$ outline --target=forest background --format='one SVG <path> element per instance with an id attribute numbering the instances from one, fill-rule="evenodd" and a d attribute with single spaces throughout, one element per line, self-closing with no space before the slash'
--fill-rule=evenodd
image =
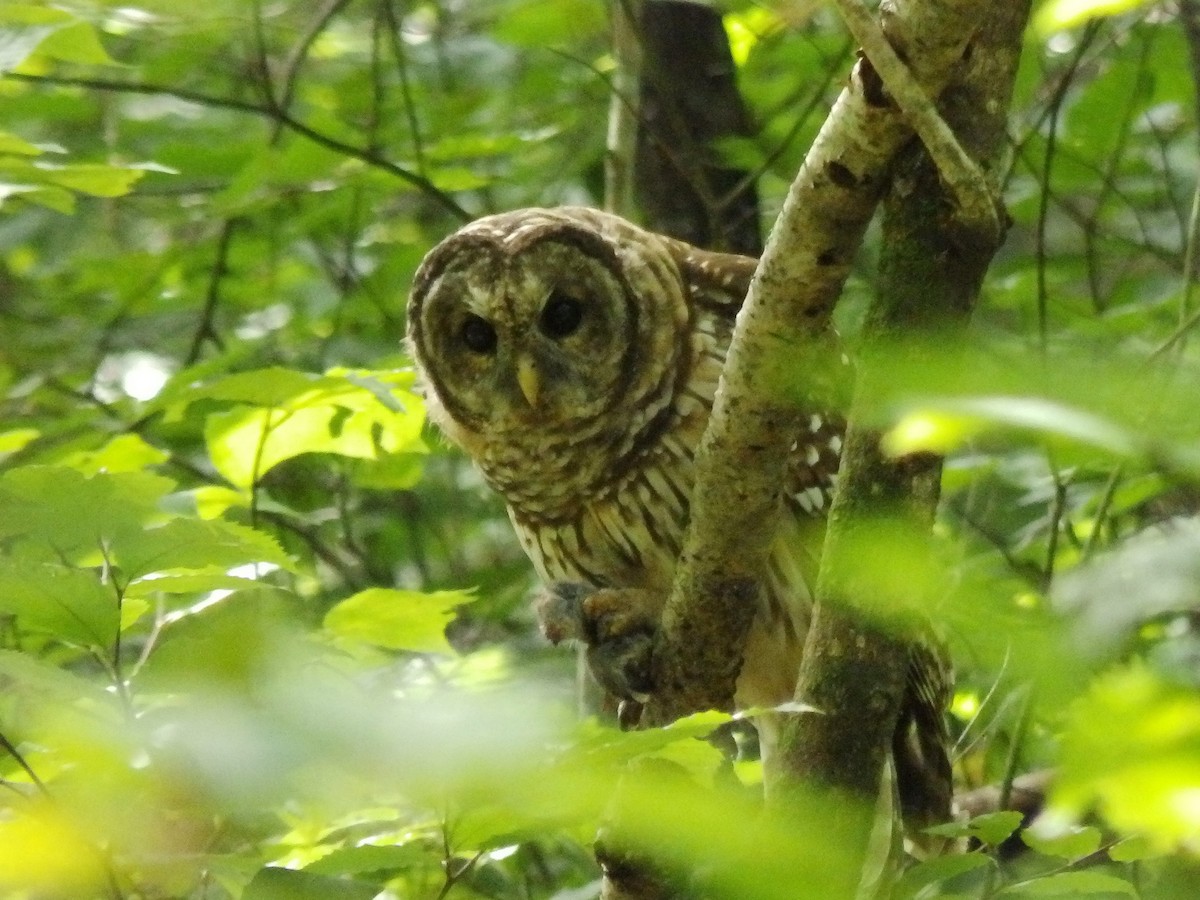
<path id="1" fill-rule="evenodd" d="M 619 781 L 667 865 L 716 871 L 710 895 L 743 898 L 819 897 L 837 857 L 817 824 L 793 833 L 751 830 L 756 763 L 729 761 L 703 737 L 727 716 L 701 714 L 666 729 L 625 734 L 576 712 L 575 658 L 539 639 L 527 604 L 533 578 L 499 504 L 465 460 L 428 429 L 401 341 L 408 284 L 424 252 L 470 217 L 526 205 L 603 204 L 612 97 L 621 80 L 605 5 L 587 0 L 243 2 L 64 0 L 0 5 L 0 874 L 5 898 L 581 898 L 595 896 L 599 875 L 590 849 Z M 1036 4 L 1017 78 L 1004 165 L 995 173 L 1013 222 L 983 286 L 969 341 L 897 370 L 875 421 L 894 452 L 945 454 L 940 514 L 928 541 L 883 541 L 872 551 L 874 579 L 922 600 L 949 642 L 959 676 L 950 717 L 961 790 L 1010 785 L 1018 774 L 1054 769 L 1049 810 L 1015 863 L 998 851 L 1017 821 L 1001 813 L 950 830 L 975 840 L 972 851 L 918 865 L 897 880 L 893 896 L 1194 896 L 1200 845 L 1200 407 L 1193 293 L 1200 202 L 1200 6 L 1178 2 Z M 855 60 L 855 47 L 832 5 L 727 1 L 716 6 L 741 111 L 706 140 L 690 177 L 705 210 L 740 208 L 739 233 L 709 232 L 693 239 L 755 251 Z M 835 317 L 852 353 L 874 288 L 880 235 L 869 231 Z"/>

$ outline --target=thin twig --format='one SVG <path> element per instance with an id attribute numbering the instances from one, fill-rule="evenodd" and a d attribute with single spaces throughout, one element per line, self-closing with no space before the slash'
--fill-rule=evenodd
<path id="1" fill-rule="evenodd" d="M 281 123 L 287 129 L 319 145 L 383 171 L 417 188 L 444 209 L 462 221 L 468 221 L 472 216 L 449 195 L 434 185 L 429 179 L 385 159 L 369 149 L 351 145 L 318 131 L 294 118 L 285 111 L 266 107 L 256 103 L 157 84 L 94 78 L 72 77 L 9 72 L 5 74 L 5 78 L 49 85 L 80 87 L 96 90 L 140 94 L 160 94 L 210 107 L 246 113 Z"/>
<path id="2" fill-rule="evenodd" d="M 350 0 L 328 0 L 301 36 L 289 54 L 283 69 L 278 100 L 278 106 L 286 111 L 290 106 L 294 95 L 300 69 L 307 57 L 313 43 L 334 17 L 348 4 Z"/>
<path id="3" fill-rule="evenodd" d="M 1054 484 L 1054 497 L 1050 515 L 1048 542 L 1045 561 L 1041 576 L 1040 586 L 1043 593 L 1048 592 L 1052 583 L 1055 571 L 1060 529 L 1066 506 L 1067 492 L 1066 484 L 1060 477 L 1058 471 L 1052 467 L 1051 471 Z"/>
<path id="4" fill-rule="evenodd" d="M 955 202 L 961 222 L 989 244 L 998 244 L 1003 234 L 1004 221 L 998 196 L 981 168 L 964 149 L 931 100 L 892 47 L 874 15 L 857 0 L 834 0 L 848 28 L 862 47 L 869 61 L 882 80 L 891 98 L 902 111 L 908 123 L 918 135 L 936 166 L 947 191 Z"/>
<path id="5" fill-rule="evenodd" d="M 11 757 L 30 779 L 31 782 L 42 795 L 46 797 L 51 796 L 45 784 L 36 773 L 22 754 L 3 732 L 0 732 L 0 747 Z"/>
<path id="6" fill-rule="evenodd" d="M 423 138 L 412 93 L 407 61 L 407 55 L 404 50 L 400 24 L 395 15 L 391 0 L 381 0 L 393 54 L 395 58 L 400 81 L 401 96 L 413 147 L 413 153 L 418 172 L 423 175 L 426 171 L 425 166 Z"/>
<path id="7" fill-rule="evenodd" d="M 1081 553 L 1081 561 L 1085 561 L 1091 558 L 1098 546 L 1105 519 L 1108 515 L 1118 485 L 1123 475 L 1123 468 L 1120 464 L 1113 469 L 1106 483 L 1098 505 L 1091 531 Z"/>
<path id="8" fill-rule="evenodd" d="M 1200 179 L 1197 179 L 1188 224 L 1183 267 L 1183 288 L 1180 305 L 1179 324 L 1176 331 L 1151 352 L 1150 359 L 1157 357 L 1177 345 L 1182 352 L 1186 335 L 1200 320 L 1200 310 L 1192 311 L 1191 300 L 1194 288 L 1198 236 L 1200 236 Z"/>
<path id="9" fill-rule="evenodd" d="M 1048 290 L 1046 278 L 1047 264 L 1047 243 L 1046 234 L 1050 197 L 1051 170 L 1056 153 L 1059 117 L 1069 88 L 1087 49 L 1099 31 L 1100 26 L 1097 19 L 1086 27 L 1074 54 L 1057 84 L 1049 105 L 1048 127 L 1046 148 L 1040 180 L 1038 217 L 1036 222 L 1035 253 L 1036 264 L 1038 331 L 1040 348 L 1045 353 L 1048 343 Z"/>
<path id="10" fill-rule="evenodd" d="M 605 209 L 629 217 L 633 211 L 634 160 L 636 149 L 642 58 L 641 36 L 639 32 L 641 17 L 641 0 L 612 0 L 610 5 L 613 35 L 612 44 L 617 66 L 612 81 L 605 160 Z"/>
<path id="11" fill-rule="evenodd" d="M 232 235 L 238 220 L 233 218 L 226 218 L 223 222 L 219 233 L 215 259 L 211 270 L 200 321 L 194 333 L 190 347 L 185 359 L 185 366 L 192 366 L 199 358 L 204 341 L 211 341 L 219 351 L 224 351 L 224 343 L 214 325 L 215 314 L 220 300 L 220 287 L 224 277 L 228 272 L 228 258 Z"/>

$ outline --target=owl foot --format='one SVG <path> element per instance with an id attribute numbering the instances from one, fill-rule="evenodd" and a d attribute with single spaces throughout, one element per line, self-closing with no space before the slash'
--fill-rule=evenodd
<path id="1" fill-rule="evenodd" d="M 597 682 L 613 696 L 628 701 L 629 710 L 621 712 L 620 719 L 635 721 L 640 713 L 640 704 L 647 700 L 652 690 L 650 660 L 661 607 L 661 597 L 654 592 L 642 589 L 595 589 L 579 583 L 556 583 L 548 588 L 536 602 L 535 607 L 543 633 L 550 641 L 556 644 L 564 640 L 576 640 L 585 644 L 588 665 Z"/>

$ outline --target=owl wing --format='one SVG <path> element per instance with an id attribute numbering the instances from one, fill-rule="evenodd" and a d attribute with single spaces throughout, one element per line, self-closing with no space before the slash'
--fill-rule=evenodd
<path id="1" fill-rule="evenodd" d="M 828 508 L 839 463 L 845 424 L 841 415 L 829 410 L 808 413 L 803 419 L 794 445 L 790 453 L 785 478 L 787 501 L 790 509 L 800 518 L 822 517 Z M 730 331 L 750 286 L 758 262 L 753 258 L 702 250 L 674 240 L 668 240 L 669 248 L 676 260 L 696 308 L 725 320 Z M 829 366 L 840 370 L 822 381 L 821 392 L 830 393 L 828 383 L 839 381 L 848 374 L 849 366 L 835 347 L 831 331 Z"/>

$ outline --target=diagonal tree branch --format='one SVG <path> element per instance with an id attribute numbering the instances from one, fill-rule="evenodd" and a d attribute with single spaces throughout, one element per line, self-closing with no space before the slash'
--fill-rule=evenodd
<path id="1" fill-rule="evenodd" d="M 795 179 L 770 237 L 738 321 L 708 429 L 699 449 L 690 527 L 654 653 L 656 693 L 645 710 L 643 722 L 661 724 L 695 710 L 729 707 L 740 665 L 741 648 L 756 610 L 757 574 L 764 571 L 778 516 L 785 461 L 797 427 L 797 406 L 783 388 L 789 372 L 810 371 L 820 380 L 820 353 L 813 347 L 826 328 L 861 238 L 887 183 L 892 159 L 913 134 L 884 93 L 876 72 L 866 60 L 859 61 Z M 980 0 L 910 0 L 896 5 L 883 22 L 890 41 L 912 64 L 918 83 L 935 96 L 947 80 L 989 4 Z"/>

